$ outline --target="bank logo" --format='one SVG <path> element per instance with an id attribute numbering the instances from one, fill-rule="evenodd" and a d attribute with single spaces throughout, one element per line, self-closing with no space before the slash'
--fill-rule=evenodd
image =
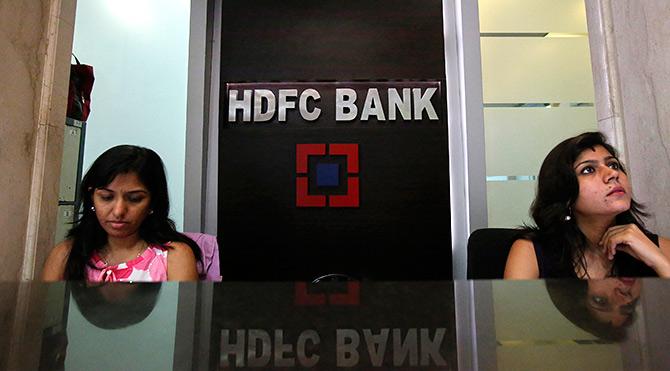
<path id="1" fill-rule="evenodd" d="M 319 143 L 315 144 L 296 144 L 296 207 L 359 207 L 359 157 L 358 144 L 352 143 L 342 143 L 332 144 Z"/>

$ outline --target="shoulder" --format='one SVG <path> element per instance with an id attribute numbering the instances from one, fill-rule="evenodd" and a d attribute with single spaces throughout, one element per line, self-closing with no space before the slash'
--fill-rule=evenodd
<path id="1" fill-rule="evenodd" d="M 539 270 L 534 243 L 528 239 L 517 239 L 512 245 L 510 250 L 505 268 L 504 278 L 509 279 L 535 279 L 539 278 Z"/>
<path id="2" fill-rule="evenodd" d="M 168 265 L 168 280 L 197 280 L 198 276 L 196 266 L 196 260 L 192 250 L 186 243 L 180 242 L 172 242 L 168 244 L 168 255 L 167 259 Z"/>
<path id="3" fill-rule="evenodd" d="M 66 258 L 69 254 L 72 248 L 72 240 L 65 240 L 54 247 L 51 252 L 50 255 L 55 255 L 57 256 Z"/>
<path id="4" fill-rule="evenodd" d="M 670 239 L 660 236 L 658 237 L 659 243 L 659 247 L 665 256 L 670 258 Z"/>
<path id="5" fill-rule="evenodd" d="M 511 247 L 510 251 L 510 255 L 514 253 L 515 254 L 530 254 L 535 259 L 535 245 L 533 241 L 529 239 L 523 238 L 515 240 Z"/>
<path id="6" fill-rule="evenodd" d="M 72 240 L 67 240 L 60 243 L 51 250 L 45 262 L 42 273 L 42 280 L 48 282 L 62 280 L 64 279 L 64 272 L 68 257 L 72 248 Z"/>
<path id="7" fill-rule="evenodd" d="M 189 245 L 183 242 L 170 242 L 166 244 L 166 245 L 169 252 L 168 256 L 179 257 L 189 256 L 193 257 L 194 255 L 192 250 Z"/>

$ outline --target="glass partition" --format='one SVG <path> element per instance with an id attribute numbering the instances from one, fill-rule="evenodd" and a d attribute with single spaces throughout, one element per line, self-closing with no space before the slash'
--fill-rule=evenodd
<path id="1" fill-rule="evenodd" d="M 670 283 L 661 279 L 608 279 L 601 280 L 385 282 L 326 281 L 315 284 L 301 282 L 116 284 L 91 286 L 77 282 L 50 284 L 0 282 L 0 291 L 6 294 L 0 309 L 4 319 L 0 325 L 5 340 L 0 350 L 0 366 L 4 369 L 196 369 L 331 369 L 335 368 L 425 370 L 515 370 L 522 369 L 563 370 L 567 369 L 622 370 L 663 369 L 670 361 L 666 346 L 669 340 L 667 311 L 670 300 Z M 462 340 L 476 344 L 476 361 L 470 366 L 457 356 L 459 328 L 454 308 L 454 288 L 459 284 L 471 284 L 477 294 L 473 298 L 475 335 Z"/>
<path id="2" fill-rule="evenodd" d="M 516 0 L 510 1 L 480 0 L 479 5 L 486 156 L 488 227 L 512 227 L 531 222 L 527 211 L 534 197 L 537 175 L 542 161 L 548 152 L 562 140 L 582 132 L 597 130 L 594 102 L 594 91 L 587 32 L 584 0 L 551 1 L 547 0 Z"/>

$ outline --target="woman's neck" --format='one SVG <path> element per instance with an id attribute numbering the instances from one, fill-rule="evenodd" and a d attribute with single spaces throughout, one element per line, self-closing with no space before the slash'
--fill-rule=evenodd
<path id="1" fill-rule="evenodd" d="M 120 263 L 129 261 L 139 256 L 147 247 L 147 243 L 140 238 L 138 234 L 137 234 L 123 238 L 113 238 L 108 236 L 107 244 L 100 250 L 100 257 L 103 261 L 103 262 L 109 266 L 120 264 Z"/>
<path id="2" fill-rule="evenodd" d="M 578 268 L 576 272 L 579 278 L 598 279 L 608 277 L 612 271 L 612 261 L 608 260 L 605 251 L 600 247 L 599 243 L 602 237 L 605 233 L 615 222 L 615 218 L 581 218 L 577 217 L 577 226 L 585 236 L 587 241 L 587 245 L 583 256 L 586 267 L 586 272 L 582 272 L 583 268 Z"/>
<path id="3" fill-rule="evenodd" d="M 576 271 L 577 277 L 585 279 L 601 279 L 610 277 L 613 272 L 613 261 L 608 260 L 606 256 L 598 251 L 590 250 L 585 252 L 584 256 L 586 267 L 586 272 L 583 271 L 583 268 L 579 267 Z"/>
<path id="4" fill-rule="evenodd" d="M 137 249 L 137 245 L 139 245 L 141 240 L 139 234 L 135 234 L 130 236 L 122 238 L 116 238 L 108 236 L 106 248 L 109 251 L 116 251 L 133 250 Z"/>
<path id="5" fill-rule="evenodd" d="M 585 236 L 587 240 L 589 249 L 599 249 L 598 245 L 602 237 L 609 228 L 615 224 L 615 218 L 581 218 L 577 217 L 577 226 Z"/>

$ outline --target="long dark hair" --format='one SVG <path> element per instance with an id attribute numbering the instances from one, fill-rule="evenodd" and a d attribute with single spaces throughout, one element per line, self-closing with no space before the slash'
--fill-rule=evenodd
<path id="1" fill-rule="evenodd" d="M 93 194 L 96 189 L 108 185 L 118 174 L 135 173 L 151 195 L 150 210 L 154 211 L 146 217 L 140 227 L 139 232 L 140 237 L 148 243 L 164 245 L 169 242 L 182 242 L 187 244 L 192 250 L 197 260 L 201 260 L 201 254 L 197 244 L 191 239 L 176 231 L 174 222 L 169 218 L 169 200 L 166 176 L 163 164 L 157 153 L 150 149 L 131 145 L 121 145 L 110 148 L 97 158 L 84 176 L 80 186 L 81 201 L 77 208 L 79 212 L 79 217 L 75 222 L 67 237 L 72 240 L 72 248 L 67 260 L 64 275 L 65 280 L 85 280 L 85 267 L 88 262 L 93 251 L 100 250 L 107 242 L 107 234 L 100 225 L 92 208 L 93 204 Z"/>
<path id="2" fill-rule="evenodd" d="M 561 276 L 575 276 L 575 270 L 579 268 L 586 273 L 586 264 L 584 253 L 588 243 L 586 237 L 578 227 L 571 212 L 579 194 L 579 183 L 573 167 L 574 163 L 583 151 L 598 146 L 603 146 L 613 157 L 618 158 L 618 153 L 606 140 L 603 134 L 599 132 L 587 132 L 565 140 L 552 149 L 543 162 L 539 173 L 536 196 L 531 207 L 531 215 L 536 225 L 527 229 L 529 239 L 539 239 L 551 259 L 557 259 Z M 636 224 L 641 230 L 646 232 L 642 218 L 648 216 L 643 210 L 643 206 L 632 199 L 630 209 L 617 215 L 615 224 Z M 622 163 L 620 171 L 626 173 Z M 571 216 L 572 220 L 566 221 L 566 216 Z"/>

